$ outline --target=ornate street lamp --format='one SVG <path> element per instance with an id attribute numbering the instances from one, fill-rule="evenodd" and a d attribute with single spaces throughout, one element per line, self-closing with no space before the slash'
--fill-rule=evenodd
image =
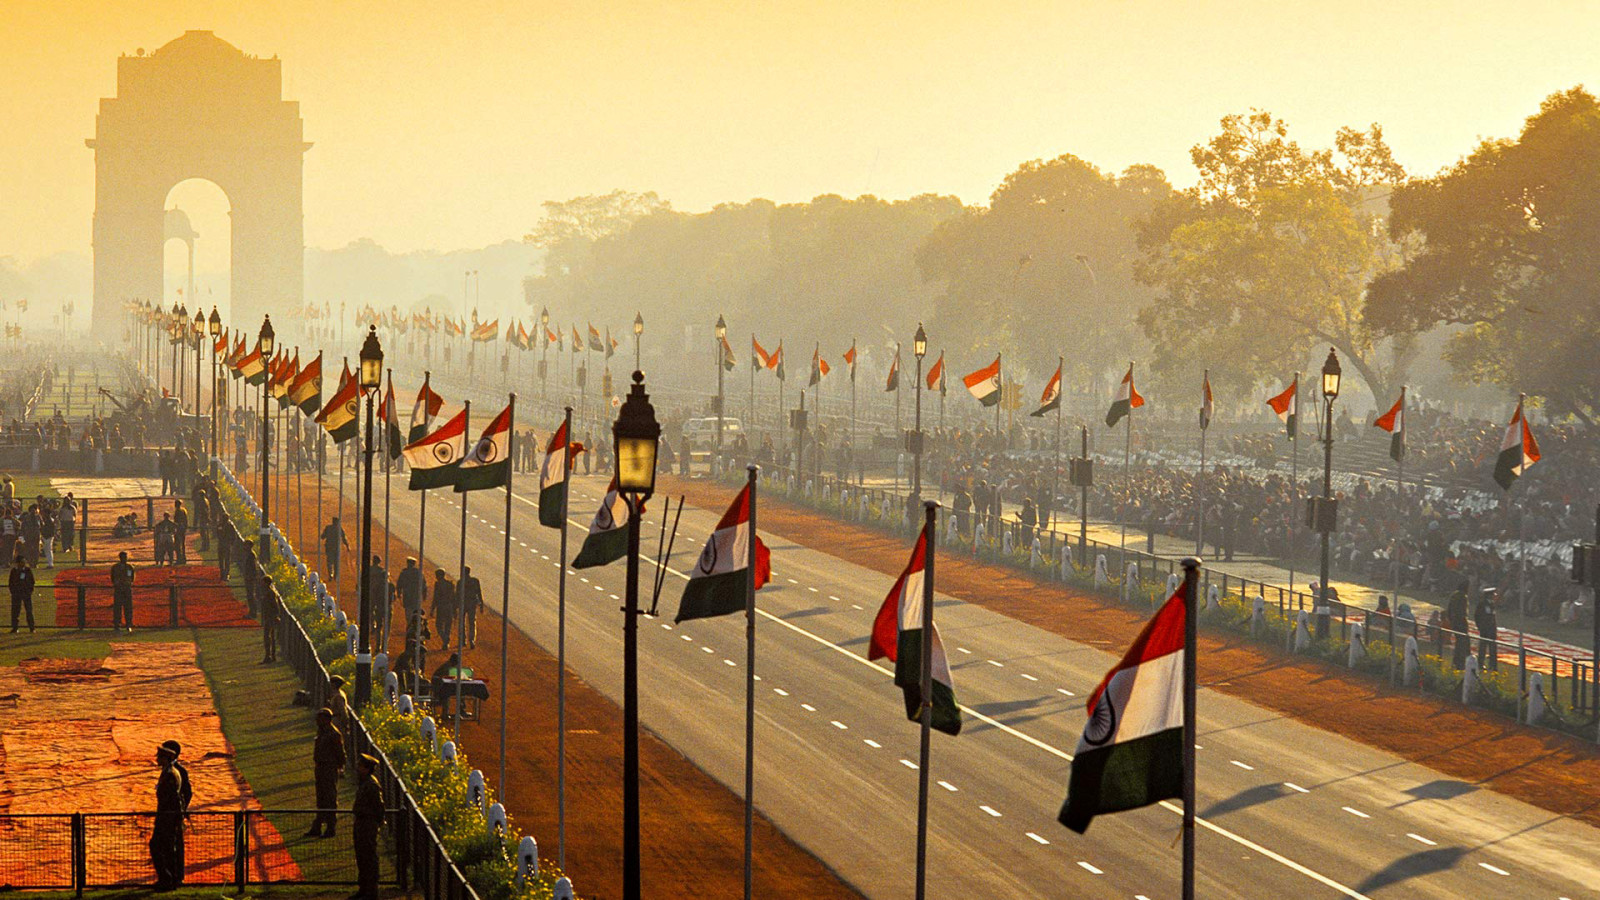
<path id="1" fill-rule="evenodd" d="M 370 638 L 373 603 L 381 600 L 372 596 L 371 572 L 372 554 L 374 409 L 382 379 L 384 358 L 375 325 L 371 325 L 359 354 L 359 385 L 367 400 L 363 450 L 364 464 L 363 511 L 359 597 L 358 649 L 356 659 L 355 705 L 358 710 L 364 708 L 371 700 L 371 673 L 372 659 Z"/>
<path id="2" fill-rule="evenodd" d="M 923 437 L 920 425 L 920 398 L 923 386 L 922 363 L 927 351 L 927 336 L 920 322 L 914 336 L 913 349 L 916 360 L 915 399 L 915 412 L 914 431 L 906 438 L 914 460 L 911 502 L 908 506 L 908 515 L 913 515 L 920 502 L 921 482 L 920 474 Z"/>
<path id="3" fill-rule="evenodd" d="M 713 357 L 717 378 L 717 391 L 716 410 L 717 428 L 715 440 L 715 452 L 712 468 L 714 473 L 720 469 L 723 441 L 725 396 L 724 391 L 724 375 L 722 346 L 727 333 L 727 327 L 723 317 L 720 313 L 714 328 L 715 343 Z"/>
<path id="4" fill-rule="evenodd" d="M 1322 497 L 1313 499 L 1310 505 L 1312 525 L 1320 534 L 1320 561 L 1318 591 L 1315 610 L 1316 621 L 1315 626 L 1316 636 L 1319 640 L 1327 638 L 1330 625 L 1331 609 L 1329 594 L 1331 533 L 1336 529 L 1337 505 L 1331 493 L 1331 462 L 1334 437 L 1332 408 L 1340 390 L 1341 368 L 1335 349 L 1331 348 L 1322 370 L 1322 391 L 1325 401 L 1322 438 L 1324 445 L 1324 474 Z"/>
<path id="5" fill-rule="evenodd" d="M 179 348 L 183 341 L 183 330 L 186 325 L 186 310 L 175 301 L 170 315 L 165 323 L 167 332 L 171 340 L 172 346 L 172 362 L 170 382 L 172 393 L 179 398 L 181 408 L 182 387 L 179 382 Z"/>
<path id="6" fill-rule="evenodd" d="M 209 333 L 212 344 L 211 368 L 212 372 L 212 396 L 210 420 L 211 455 L 212 459 L 210 467 L 214 479 L 215 473 L 216 458 L 218 455 L 219 427 L 218 423 L 219 395 L 218 357 L 216 345 L 222 334 L 222 322 L 215 304 L 208 319 Z"/>
<path id="7" fill-rule="evenodd" d="M 640 361 L 640 346 L 642 334 L 644 327 L 644 322 L 642 318 L 642 312 L 636 312 L 636 317 L 633 324 L 633 332 L 635 339 L 636 370 L 642 369 Z"/>
<path id="8" fill-rule="evenodd" d="M 195 353 L 195 414 L 197 418 L 200 414 L 201 390 L 201 372 L 203 340 L 207 325 L 204 311 L 197 308 L 197 312 L 193 322 L 193 345 Z"/>
<path id="9" fill-rule="evenodd" d="M 646 392 L 643 373 L 635 370 L 630 392 L 622 406 L 613 427 L 618 488 L 629 507 L 624 636 L 624 856 L 623 897 L 627 900 L 641 900 L 637 667 L 637 618 L 639 614 L 638 584 L 640 545 L 640 518 L 643 502 L 652 495 L 655 482 L 657 454 L 661 430 Z"/>
<path id="10" fill-rule="evenodd" d="M 270 377 L 262 381 L 260 409 L 261 427 L 260 442 L 261 464 L 261 512 L 258 535 L 258 554 L 263 561 L 270 560 L 273 553 L 269 536 L 270 508 L 270 455 L 269 451 L 270 439 L 267 405 Z M 264 367 L 275 348 L 275 337 L 269 315 L 265 315 L 258 337 L 258 349 Z"/>
<path id="11" fill-rule="evenodd" d="M 541 358 L 539 365 L 539 374 L 541 382 L 541 402 L 545 399 L 548 379 L 548 349 L 550 342 L 549 322 L 550 318 L 548 306 L 542 308 L 539 320 L 543 337 L 543 344 Z"/>

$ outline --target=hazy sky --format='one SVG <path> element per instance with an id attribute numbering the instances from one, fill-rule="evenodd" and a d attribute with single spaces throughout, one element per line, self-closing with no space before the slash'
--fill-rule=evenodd
<path id="1" fill-rule="evenodd" d="M 326 248 L 368 236 L 395 250 L 477 246 L 524 234 L 538 217 L 540 201 L 615 189 L 655 190 L 683 210 L 759 196 L 790 202 L 829 192 L 897 197 L 940 191 L 980 203 L 1018 162 L 1072 151 L 1106 169 L 1153 162 L 1181 185 L 1192 180 L 1186 150 L 1214 132 L 1220 116 L 1258 105 L 1285 117 L 1302 143 L 1325 144 L 1338 125 L 1380 122 L 1407 169 L 1430 172 L 1457 159 L 1481 136 L 1510 136 L 1548 93 L 1597 78 L 1600 3 L 1253 0 L 1222 2 L 1075 2 L 1068 0 L 729 2 L 453 2 L 298 0 L 223 3 L 144 0 L 0 0 L 0 254 L 30 259 L 56 250 L 88 251 L 93 198 L 92 134 L 98 98 L 114 95 L 116 55 L 155 49 L 188 29 L 208 29 L 248 53 L 283 58 L 286 98 L 301 101 L 306 137 L 306 241 Z"/>

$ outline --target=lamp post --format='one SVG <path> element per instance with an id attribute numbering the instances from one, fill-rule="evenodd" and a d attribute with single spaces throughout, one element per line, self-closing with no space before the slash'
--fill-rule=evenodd
<path id="1" fill-rule="evenodd" d="M 923 436 L 920 425 L 920 398 L 923 386 L 922 369 L 922 362 L 927 350 L 927 336 L 920 322 L 914 336 L 914 355 L 917 361 L 916 368 L 914 429 L 908 440 L 914 461 L 911 502 L 908 507 L 912 515 L 920 502 L 921 480 L 920 476 Z"/>
<path id="2" fill-rule="evenodd" d="M 359 354 L 359 383 L 366 400 L 366 417 L 362 450 L 364 459 L 360 581 L 359 592 L 359 641 L 356 663 L 355 707 L 362 710 L 371 700 L 371 673 L 372 659 L 370 637 L 373 601 L 371 579 L 372 554 L 374 410 L 383 373 L 383 353 L 376 331 L 376 325 L 371 325 Z"/>
<path id="3" fill-rule="evenodd" d="M 548 375 L 548 348 L 550 343 L 548 326 L 550 317 L 547 305 L 542 310 L 540 316 L 541 333 L 544 341 L 539 369 L 541 384 L 541 402 L 546 398 Z"/>
<path id="4" fill-rule="evenodd" d="M 636 312 L 636 317 L 633 323 L 633 332 L 635 339 L 635 370 L 642 370 L 641 360 L 641 352 L 640 348 L 641 344 L 642 333 L 644 329 L 644 322 L 642 318 L 642 312 Z"/>
<path id="5" fill-rule="evenodd" d="M 717 375 L 717 394 L 716 409 L 717 429 L 715 441 L 715 453 L 712 465 L 712 470 L 714 474 L 720 467 L 722 453 L 724 421 L 724 371 L 722 363 L 722 344 L 725 339 L 727 328 L 724 318 L 720 313 L 714 328 L 715 341 L 714 352 L 714 365 Z"/>
<path id="6" fill-rule="evenodd" d="M 269 417 L 267 413 L 267 402 L 270 376 L 262 381 L 260 412 L 261 424 L 260 446 L 261 462 L 261 512 L 258 534 L 258 554 L 263 561 L 271 560 L 272 550 L 269 538 L 270 504 L 270 450 Z M 274 334 L 269 315 L 265 315 L 258 337 L 258 347 L 263 366 L 274 350 Z"/>
<path id="7" fill-rule="evenodd" d="M 193 322 L 193 330 L 192 334 L 195 354 L 195 417 L 199 417 L 201 413 L 201 388 L 203 345 L 207 326 L 206 318 L 203 311 L 198 309 Z"/>
<path id="8" fill-rule="evenodd" d="M 172 348 L 172 363 L 169 382 L 173 396 L 179 398 L 179 405 L 181 411 L 181 396 L 182 390 L 179 381 L 179 347 L 183 339 L 182 332 L 186 324 L 186 311 L 175 301 L 168 321 L 166 330 L 171 338 Z"/>
<path id="9" fill-rule="evenodd" d="M 1334 438 L 1332 410 L 1340 389 L 1341 367 L 1334 350 L 1331 348 L 1322 370 L 1322 392 L 1325 402 L 1323 421 L 1324 471 L 1322 496 L 1312 501 L 1311 508 L 1312 525 L 1320 534 L 1320 562 L 1315 630 L 1318 641 L 1328 637 L 1331 612 L 1329 600 L 1330 558 L 1330 541 L 1332 531 L 1336 528 L 1337 506 L 1331 491 L 1331 463 Z"/>
<path id="10" fill-rule="evenodd" d="M 618 490 L 628 504 L 628 546 L 624 616 L 624 803 L 623 900 L 641 900 L 637 669 L 637 618 L 639 614 L 638 584 L 640 545 L 640 513 L 644 501 L 652 495 L 655 481 L 657 452 L 661 429 L 645 390 L 643 373 L 636 370 L 633 374 L 633 384 L 613 426 Z"/>
<path id="11" fill-rule="evenodd" d="M 212 460 L 210 466 L 214 478 L 215 476 L 215 460 L 219 453 L 218 442 L 219 438 L 218 413 L 219 409 L 218 386 L 218 360 L 216 344 L 222 333 L 222 322 L 215 304 L 208 321 L 212 345 L 212 376 L 211 380 L 212 390 L 211 417 L 211 452 Z"/>

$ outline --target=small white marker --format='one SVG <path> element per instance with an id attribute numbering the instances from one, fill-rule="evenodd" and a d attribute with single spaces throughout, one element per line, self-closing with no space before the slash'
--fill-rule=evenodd
<path id="1" fill-rule="evenodd" d="M 972 652 L 970 649 L 962 647 L 957 647 L 958 651 L 964 654 L 970 655 Z"/>
<path id="2" fill-rule="evenodd" d="M 995 667 L 1004 667 L 1004 664 L 992 659 L 986 661 Z"/>
<path id="3" fill-rule="evenodd" d="M 996 818 L 1001 817 L 1002 814 L 993 808 L 986 805 L 980 805 L 980 809 L 989 815 Z"/>
<path id="4" fill-rule="evenodd" d="M 1028 832 L 1025 835 L 1040 845 L 1047 845 L 1051 842 L 1036 833 Z"/>
<path id="5" fill-rule="evenodd" d="M 852 607 L 857 610 L 863 610 L 863 607 L 858 604 L 851 604 Z"/>
<path id="6" fill-rule="evenodd" d="M 1293 783 L 1285 782 L 1284 785 L 1294 791 L 1301 793 L 1309 793 L 1309 790 Z"/>
<path id="7" fill-rule="evenodd" d="M 802 703 L 801 707 L 807 711 L 812 712 L 816 711 L 815 707 L 808 704 Z"/>
<path id="8" fill-rule="evenodd" d="M 1414 833 L 1407 833 L 1407 837 L 1428 846 L 1437 846 L 1437 842 Z"/>
<path id="9" fill-rule="evenodd" d="M 672 625 L 669 623 L 661 623 L 661 627 L 665 630 L 672 630 Z"/>
<path id="10" fill-rule="evenodd" d="M 787 697 L 789 694 L 786 690 L 779 688 L 774 688 L 773 691 L 778 695 Z"/>
<path id="11" fill-rule="evenodd" d="M 881 749 L 882 745 L 874 740 L 868 739 L 864 739 L 864 743 L 871 747 L 875 749 Z"/>
<path id="12" fill-rule="evenodd" d="M 946 781 L 937 781 L 938 785 L 951 792 L 957 792 L 958 790 L 955 786 Z"/>
<path id="13" fill-rule="evenodd" d="M 848 730 L 848 726 L 837 720 L 833 720 L 831 723 L 832 725 L 841 730 Z"/>
<path id="14" fill-rule="evenodd" d="M 725 665 L 732 667 L 736 667 L 736 663 L 730 659 L 724 659 L 723 661 Z"/>
<path id="15" fill-rule="evenodd" d="M 1237 760 L 1230 760 L 1231 764 L 1242 769 L 1249 771 L 1254 771 L 1254 767 L 1252 766 Z"/>
<path id="16" fill-rule="evenodd" d="M 916 770 L 920 767 L 915 763 L 911 762 L 910 760 L 905 759 L 901 759 L 900 762 L 903 765 L 913 770 Z"/>
<path id="17" fill-rule="evenodd" d="M 1057 692 L 1070 697 L 1076 696 L 1072 691 L 1062 688 L 1058 688 Z"/>
<path id="18" fill-rule="evenodd" d="M 1479 866 L 1495 874 L 1503 876 L 1508 876 L 1509 872 L 1503 869 L 1485 862 L 1480 862 Z"/>
<path id="19" fill-rule="evenodd" d="M 1094 875 L 1102 875 L 1103 871 L 1100 869 L 1085 861 L 1079 861 L 1077 864 L 1082 868 Z"/>
<path id="20" fill-rule="evenodd" d="M 689 635 L 681 635 L 682 640 L 692 642 L 693 638 Z"/>
<path id="21" fill-rule="evenodd" d="M 1345 805 L 1342 809 L 1351 814 L 1364 819 L 1370 819 L 1371 816 L 1361 811 Z"/>
<path id="22" fill-rule="evenodd" d="M 706 653 L 710 654 L 714 653 L 713 649 L 706 646 L 702 646 L 702 651 Z"/>
<path id="23" fill-rule="evenodd" d="M 1025 679 L 1036 683 L 1039 679 L 1029 674 L 1024 673 L 1020 676 Z"/>
<path id="24" fill-rule="evenodd" d="M 842 602 L 841 598 L 831 595 L 830 594 L 829 599 L 836 602 Z"/>

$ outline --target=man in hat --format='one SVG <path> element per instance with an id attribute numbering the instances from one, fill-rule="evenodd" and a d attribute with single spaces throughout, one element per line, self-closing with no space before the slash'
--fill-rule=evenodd
<path id="1" fill-rule="evenodd" d="M 112 609 L 113 631 L 117 632 L 124 628 L 131 632 L 132 628 L 133 594 L 135 570 L 128 561 L 127 551 L 120 551 L 117 562 L 111 567 L 110 578 L 113 590 Z"/>
<path id="2" fill-rule="evenodd" d="M 172 768 L 180 778 L 179 799 L 182 815 L 179 828 L 175 837 L 173 858 L 174 862 L 173 875 L 175 885 L 181 885 L 186 875 L 185 854 L 185 827 L 187 823 L 189 806 L 192 800 L 192 789 L 188 770 L 181 760 L 181 745 L 178 741 L 169 739 L 160 746 L 170 752 L 173 758 Z"/>
<path id="3" fill-rule="evenodd" d="M 17 633 L 19 625 L 19 614 L 25 610 L 29 633 L 35 630 L 35 620 L 33 606 L 33 594 L 35 586 L 35 577 L 24 556 L 20 553 L 13 556 L 12 565 L 8 578 L 8 587 L 11 599 L 10 632 Z"/>
<path id="4" fill-rule="evenodd" d="M 148 843 L 152 865 L 156 874 L 156 889 L 162 891 L 174 890 L 181 878 L 178 859 L 178 843 L 181 838 L 183 811 L 183 778 L 175 767 L 178 753 L 171 748 L 177 742 L 167 741 L 157 748 L 156 761 L 160 769 L 156 786 L 156 813 L 151 837 Z"/>
<path id="5" fill-rule="evenodd" d="M 376 777 L 377 758 L 363 753 L 357 761 L 358 780 L 353 807 L 354 819 L 353 829 L 354 847 L 358 876 L 358 891 L 351 895 L 352 900 L 378 900 L 379 861 L 378 840 L 385 812 L 380 785 Z"/>
<path id="6" fill-rule="evenodd" d="M 448 577 L 444 569 L 440 568 L 435 571 L 435 579 L 431 610 L 435 618 L 435 630 L 441 640 L 441 648 L 448 650 L 450 646 L 450 639 L 457 612 L 457 593 L 456 586 Z"/>
<path id="7" fill-rule="evenodd" d="M 483 594 L 480 580 L 471 574 L 471 566 L 464 566 L 460 590 L 463 618 L 463 639 L 469 647 L 475 649 L 476 627 L 476 619 L 483 604 Z"/>
<path id="8" fill-rule="evenodd" d="M 1499 601 L 1498 590 L 1492 586 L 1480 590 L 1479 599 L 1474 611 L 1474 619 L 1479 635 L 1478 653 L 1480 666 L 1487 670 L 1498 671 L 1498 648 L 1496 643 L 1498 632 L 1497 606 Z"/>
<path id="9" fill-rule="evenodd" d="M 316 801 L 318 812 L 305 836 L 312 837 L 331 837 L 335 835 L 338 782 L 342 774 L 345 759 L 342 735 L 334 724 L 334 712 L 325 706 L 317 712 L 317 732 L 313 754 Z"/>

